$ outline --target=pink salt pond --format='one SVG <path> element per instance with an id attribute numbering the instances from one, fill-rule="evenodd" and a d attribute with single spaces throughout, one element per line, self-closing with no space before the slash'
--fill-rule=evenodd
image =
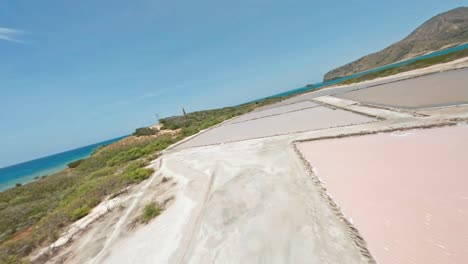
<path id="1" fill-rule="evenodd" d="M 351 219 L 366 241 L 370 251 L 379 263 L 468 263 L 468 124 L 448 127 L 381 134 L 358 136 L 345 138 L 314 141 L 299 143 L 298 147 L 313 167 L 316 174 L 325 184 L 329 193 L 341 208 L 344 214 Z"/>

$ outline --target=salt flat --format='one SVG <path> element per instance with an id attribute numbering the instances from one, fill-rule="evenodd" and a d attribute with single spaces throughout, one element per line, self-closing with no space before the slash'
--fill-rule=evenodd
<path id="1" fill-rule="evenodd" d="M 447 127 L 341 138 L 300 143 L 299 148 L 313 167 L 316 175 L 325 183 L 330 194 L 340 206 L 346 216 L 353 219 L 353 223 L 365 238 L 369 248 L 378 263 L 434 263 L 468 263 L 468 188 L 468 164 L 465 160 L 468 156 L 468 124 Z"/>
<path id="2" fill-rule="evenodd" d="M 458 70 L 448 71 L 410 79 L 383 84 L 363 89 L 355 90 L 337 95 L 337 97 L 343 98 L 365 103 L 400 108 L 408 108 L 412 109 L 434 107 L 468 103 L 468 69 L 460 69 Z"/>
<path id="3" fill-rule="evenodd" d="M 260 118 L 276 115 L 302 110 L 309 108 L 320 106 L 319 104 L 309 101 L 302 101 L 300 102 L 284 105 L 280 103 L 278 104 L 274 104 L 273 107 L 267 109 L 256 111 L 242 115 L 227 122 L 229 124 L 233 123 L 237 123 Z"/>
<path id="4" fill-rule="evenodd" d="M 308 108 L 303 110 L 285 113 L 231 124 L 227 123 L 201 134 L 186 142 L 181 144 L 176 148 L 183 148 L 223 143 L 242 140 L 280 135 L 311 130 L 323 129 L 335 127 L 366 123 L 376 121 L 373 118 L 339 109 L 333 109 L 321 106 L 320 107 Z M 275 112 L 274 108 L 255 113 Z"/>
<path id="5" fill-rule="evenodd" d="M 439 76 L 438 73 L 454 71 L 455 70 L 465 70 L 465 75 L 468 65 L 468 58 L 464 58 L 445 63 L 439 64 L 424 68 L 412 70 L 407 72 L 403 72 L 398 74 L 361 82 L 347 85 L 338 85 L 329 87 L 325 87 L 292 97 L 275 104 L 266 106 L 256 110 L 259 111 L 276 107 L 314 99 L 323 96 L 337 96 L 343 98 L 347 98 L 344 96 L 339 96 L 350 92 L 362 89 L 375 87 L 387 84 L 394 83 L 394 86 L 399 86 L 402 81 L 409 80 L 420 77 L 423 79 L 430 76 Z M 463 83 L 458 81 L 458 85 L 466 83 L 466 75 Z M 425 92 L 422 90 L 413 92 L 416 94 L 419 92 Z M 397 100 L 402 97 L 397 97 L 393 100 Z M 359 98 L 353 98 L 357 101 L 360 101 Z M 457 78 L 451 81 L 457 81 Z M 447 87 L 452 84 L 448 83 Z M 401 96 L 405 96 L 404 94 L 400 94 Z M 455 74 L 459 76 L 458 73 Z"/>

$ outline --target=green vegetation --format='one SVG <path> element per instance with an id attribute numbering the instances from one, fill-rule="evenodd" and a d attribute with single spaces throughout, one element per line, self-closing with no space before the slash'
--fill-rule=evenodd
<path id="1" fill-rule="evenodd" d="M 147 223 L 152 219 L 159 215 L 161 211 L 161 207 L 157 203 L 153 202 L 150 202 L 144 207 L 142 215 L 140 217 L 141 222 L 143 223 Z"/>
<path id="2" fill-rule="evenodd" d="M 91 210 L 91 209 L 88 205 L 84 205 L 84 206 L 77 208 L 71 212 L 70 216 L 70 220 L 75 221 L 89 214 Z"/>
<path id="3" fill-rule="evenodd" d="M 157 153 L 176 141 L 181 140 L 179 135 L 137 139 L 127 144 L 114 144 L 97 152 L 90 157 L 81 161 L 73 170 L 60 172 L 19 187 L 10 189 L 0 193 L 0 263 L 18 263 L 34 249 L 52 242 L 58 238 L 66 226 L 90 213 L 93 208 L 108 197 L 113 196 L 129 185 L 138 183 L 148 178 L 155 170 L 145 167 L 150 159 L 154 158 Z"/>
<path id="4" fill-rule="evenodd" d="M 49 244 L 57 239 L 67 226 L 73 222 L 88 215 L 94 207 L 104 200 L 119 195 L 124 189 L 133 184 L 137 184 L 151 176 L 155 170 L 146 167 L 159 153 L 170 145 L 186 137 L 237 115 L 243 114 L 258 107 L 281 100 L 282 98 L 274 98 L 253 103 L 213 110 L 188 113 L 184 116 L 169 117 L 161 120 L 164 131 L 154 136 L 145 136 L 140 133 L 138 137 L 134 136 L 95 150 L 90 157 L 68 164 L 74 170 L 66 170 L 50 175 L 42 177 L 30 183 L 10 189 L 0 193 L 0 263 L 20 263 L 26 260 L 28 255 L 35 249 Z M 161 210 L 157 204 L 149 204 L 144 210 L 140 221 L 147 222 L 159 214 Z"/>
<path id="5" fill-rule="evenodd" d="M 285 99 L 283 98 L 270 98 L 258 102 L 246 104 L 234 107 L 227 107 L 225 108 L 187 113 L 182 116 L 171 117 L 160 119 L 160 123 L 163 124 L 162 130 L 168 129 L 172 130 L 181 129 L 181 134 L 185 137 L 195 134 L 202 130 L 220 123 L 231 118 L 251 111 L 258 107 L 273 103 Z"/>
<path id="6" fill-rule="evenodd" d="M 448 62 L 468 56 L 468 49 L 458 51 L 451 53 L 439 56 L 424 59 L 407 64 L 394 68 L 386 69 L 379 71 L 370 73 L 354 78 L 342 82 L 339 84 L 348 84 L 355 83 L 378 78 L 392 75 L 407 71 L 428 67 L 436 64 Z"/>
<path id="7" fill-rule="evenodd" d="M 79 159 L 81 160 L 77 160 L 69 163 L 66 165 L 70 168 L 76 168 L 83 160 L 84 159 Z"/>
<path id="8" fill-rule="evenodd" d="M 144 180 L 148 178 L 155 171 L 151 168 L 137 168 L 134 170 L 132 170 L 124 174 L 124 178 L 127 182 L 132 183 L 136 183 Z"/>
<path id="9" fill-rule="evenodd" d="M 140 128 L 137 128 L 133 134 L 133 135 L 138 137 L 143 136 L 154 135 L 158 133 L 158 130 L 150 127 L 144 127 Z"/>

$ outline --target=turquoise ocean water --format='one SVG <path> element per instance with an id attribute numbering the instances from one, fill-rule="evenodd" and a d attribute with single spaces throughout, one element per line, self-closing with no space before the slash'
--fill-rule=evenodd
<path id="1" fill-rule="evenodd" d="M 94 149 L 100 146 L 109 144 L 125 137 L 124 135 L 123 137 L 112 139 L 94 144 L 75 149 L 60 153 L 37 159 L 18 164 L 3 168 L 0 168 L 0 191 L 13 187 L 17 183 L 26 183 L 31 181 L 35 178 L 57 172 L 66 168 L 68 163 L 90 156 Z"/>

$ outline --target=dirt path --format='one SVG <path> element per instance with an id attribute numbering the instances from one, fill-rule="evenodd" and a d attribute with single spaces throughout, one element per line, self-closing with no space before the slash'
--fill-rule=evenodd
<path id="1" fill-rule="evenodd" d="M 182 264 L 186 263 L 186 259 L 189 254 L 189 253 L 193 247 L 193 242 L 196 236 L 199 231 L 203 214 L 204 214 L 206 209 L 206 205 L 211 193 L 214 179 L 215 179 L 215 173 L 213 173 L 210 178 L 206 191 L 205 196 L 202 202 L 202 207 L 200 212 L 196 218 L 194 226 L 189 236 L 187 244 L 181 249 L 182 253 L 180 260 L 177 263 Z"/>
<path id="2" fill-rule="evenodd" d="M 140 202 L 141 198 L 147 191 L 150 185 L 157 179 L 158 179 L 157 175 L 160 174 L 158 169 L 162 166 L 163 160 L 162 156 L 156 162 L 155 168 L 156 172 L 144 186 L 137 193 L 135 198 L 123 215 L 115 225 L 110 235 L 105 242 L 103 247 L 95 257 L 88 262 L 92 264 L 97 264 L 102 263 L 103 257 L 107 254 L 109 249 L 112 245 L 115 240 L 119 237 L 123 230 L 125 225 L 126 225 L 131 214 L 135 214 L 135 209 Z"/>

